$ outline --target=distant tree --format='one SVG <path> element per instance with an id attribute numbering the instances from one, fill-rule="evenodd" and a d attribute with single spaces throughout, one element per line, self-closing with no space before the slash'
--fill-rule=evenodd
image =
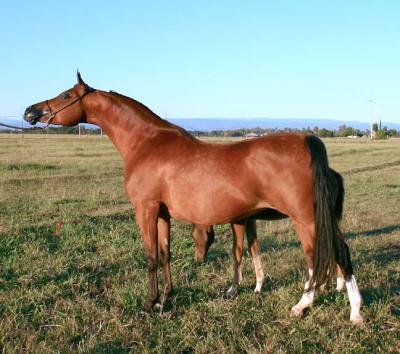
<path id="1" fill-rule="evenodd" d="M 333 137 L 334 135 L 334 131 L 323 128 L 318 130 L 318 136 L 323 137 Z"/>
<path id="2" fill-rule="evenodd" d="M 338 131 L 337 134 L 339 137 L 343 137 L 352 136 L 353 134 L 353 130 L 355 130 L 351 127 L 347 127 L 346 125 L 341 125 L 343 126 L 340 126 Z"/>
<path id="3" fill-rule="evenodd" d="M 365 132 L 360 131 L 359 129 L 355 129 L 353 133 L 355 136 L 362 137 L 364 134 L 365 136 Z"/>
<path id="4" fill-rule="evenodd" d="M 375 123 L 373 125 L 373 131 L 377 132 L 379 129 L 378 125 L 379 124 Z"/>
<path id="5" fill-rule="evenodd" d="M 388 136 L 387 128 L 386 130 L 384 129 L 383 129 L 376 131 L 375 138 L 376 139 L 386 139 Z"/>
<path id="6" fill-rule="evenodd" d="M 387 131 L 388 135 L 388 136 L 393 137 L 395 137 L 399 135 L 399 132 L 395 129 L 391 129 Z"/>

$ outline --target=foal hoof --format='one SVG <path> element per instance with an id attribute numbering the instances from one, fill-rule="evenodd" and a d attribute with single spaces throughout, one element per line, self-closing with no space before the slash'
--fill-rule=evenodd
<path id="1" fill-rule="evenodd" d="M 356 315 L 350 316 L 350 322 L 355 325 L 359 325 L 363 323 L 364 321 L 361 315 L 357 314 L 359 315 Z"/>
<path id="2" fill-rule="evenodd" d="M 233 286 L 231 286 L 227 292 L 226 295 L 228 298 L 232 298 L 235 297 L 238 291 L 238 288 Z"/>
<path id="3" fill-rule="evenodd" d="M 143 312 L 148 313 L 148 314 L 151 313 L 153 308 L 156 304 L 156 302 L 152 301 L 148 301 L 144 304 L 143 308 Z"/>

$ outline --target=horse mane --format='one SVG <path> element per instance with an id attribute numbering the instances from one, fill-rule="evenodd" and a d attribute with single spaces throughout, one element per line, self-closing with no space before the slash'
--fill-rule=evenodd
<path id="1" fill-rule="evenodd" d="M 164 129 L 169 130 L 180 133 L 180 134 L 193 140 L 196 139 L 183 128 L 176 125 L 162 118 L 152 111 L 152 110 L 142 103 L 128 96 L 121 94 L 118 92 L 111 90 L 109 93 L 125 100 L 129 103 L 133 104 L 140 107 L 146 114 L 150 118 L 152 123 Z"/>

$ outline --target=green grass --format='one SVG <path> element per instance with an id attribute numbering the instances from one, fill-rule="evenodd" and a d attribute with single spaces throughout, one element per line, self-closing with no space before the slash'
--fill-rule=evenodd
<path id="1" fill-rule="evenodd" d="M 206 264 L 195 264 L 190 226 L 174 221 L 172 232 L 172 272 L 175 290 L 162 317 L 157 314 L 145 316 L 140 311 L 147 295 L 147 269 L 141 238 L 123 188 L 123 172 L 121 158 L 107 139 L 44 136 L 10 137 L 0 135 L 0 351 L 9 352 L 192 352 L 384 352 L 399 352 L 400 322 L 400 140 L 377 141 L 334 139 L 326 141 L 332 167 L 344 174 L 346 190 L 345 214 L 342 226 L 351 249 L 356 276 L 364 299 L 362 311 L 366 321 L 361 327 L 349 324 L 349 306 L 346 294 L 337 294 L 332 287 L 317 296 L 314 306 L 300 319 L 290 319 L 289 309 L 301 296 L 306 274 L 304 258 L 298 241 L 289 221 L 259 222 L 258 229 L 263 252 L 262 259 L 266 279 L 261 296 L 254 296 L 255 278 L 251 260 L 247 253 L 244 259 L 244 280 L 237 296 L 233 300 L 223 297 L 232 277 L 231 240 L 229 226 L 216 226 L 216 242 L 211 248 Z M 64 222 L 60 237 L 54 236 L 55 222 Z"/>

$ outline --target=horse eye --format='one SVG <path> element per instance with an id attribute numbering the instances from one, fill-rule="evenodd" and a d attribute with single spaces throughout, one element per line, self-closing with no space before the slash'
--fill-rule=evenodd
<path id="1" fill-rule="evenodd" d="M 71 97 L 70 93 L 66 92 L 67 93 L 63 93 L 61 96 L 61 99 L 64 100 L 66 100 L 70 98 Z"/>

